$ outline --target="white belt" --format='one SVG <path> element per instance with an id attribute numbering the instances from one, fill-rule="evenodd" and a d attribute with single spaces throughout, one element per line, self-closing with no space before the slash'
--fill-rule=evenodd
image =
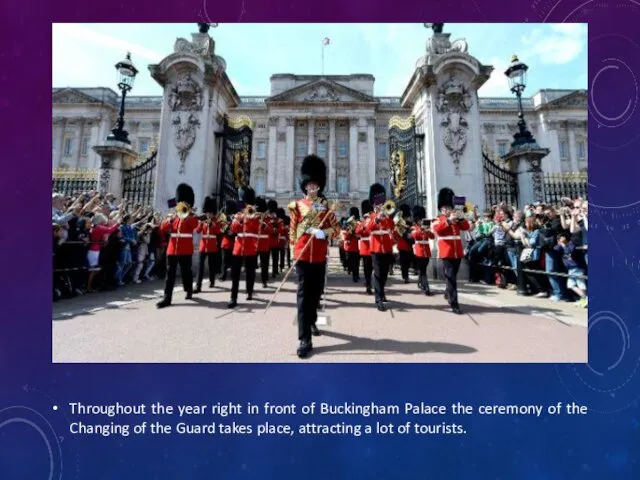
<path id="1" fill-rule="evenodd" d="M 438 237 L 438 240 L 461 240 L 461 237 L 459 236 L 441 236 L 443 237 Z"/>
<path id="2" fill-rule="evenodd" d="M 238 238 L 242 238 L 246 237 L 251 238 L 260 238 L 260 236 L 256 234 L 252 233 L 238 233 L 237 236 Z"/>
<path id="3" fill-rule="evenodd" d="M 372 231 L 371 234 L 376 235 L 390 235 L 391 233 L 391 231 L 389 230 L 374 230 L 376 231 Z"/>
<path id="4" fill-rule="evenodd" d="M 278 236 L 279 240 L 285 240 L 288 238 L 286 237 L 280 236 L 279 238 Z"/>
<path id="5" fill-rule="evenodd" d="M 367 237 L 363 238 L 361 238 L 360 241 L 367 242 L 368 242 L 371 240 Z"/>
<path id="6" fill-rule="evenodd" d="M 192 234 L 180 233 L 172 233 L 171 236 L 171 238 L 192 238 L 193 235 Z"/>
<path id="7" fill-rule="evenodd" d="M 429 244 L 429 241 L 427 240 L 417 240 L 416 239 L 415 244 Z"/>
<path id="8" fill-rule="evenodd" d="M 258 235 L 258 238 L 263 239 L 268 239 L 269 237 L 269 235 Z"/>
<path id="9" fill-rule="evenodd" d="M 202 235 L 201 239 L 202 238 L 207 239 L 215 239 L 217 238 L 216 235 Z"/>

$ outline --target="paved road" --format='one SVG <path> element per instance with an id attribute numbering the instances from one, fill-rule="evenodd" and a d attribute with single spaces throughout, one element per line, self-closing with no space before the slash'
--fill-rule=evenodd
<path id="1" fill-rule="evenodd" d="M 363 286 L 352 283 L 337 267 L 331 267 L 325 313 L 329 324 L 320 327 L 324 335 L 314 338 L 314 355 L 306 362 L 394 363 L 398 362 L 483 363 L 571 362 L 582 363 L 587 361 L 587 311 L 569 304 L 519 297 L 515 293 L 479 285 L 464 284 L 460 286 L 460 300 L 465 314 L 460 316 L 449 313 L 441 293 L 427 298 L 417 288 L 415 280 L 405 285 L 397 275 L 390 278 L 387 295 L 391 302 L 388 312 L 379 312 L 374 308 L 373 297 L 365 295 Z M 295 307 L 295 285 L 292 280 L 286 283 L 277 299 L 265 315 L 264 310 L 275 289 L 275 282 L 265 291 L 259 283 L 253 302 L 245 302 L 242 290 L 238 309 L 227 310 L 230 281 L 214 289 L 206 289 L 191 301 L 184 300 L 184 293 L 177 289 L 172 307 L 157 311 L 155 303 L 161 295 L 162 282 L 155 282 L 123 288 L 117 291 L 86 295 L 75 299 L 56 302 L 53 309 L 53 361 L 67 363 L 153 362 L 220 363 L 300 362 L 295 355 L 297 330 L 294 325 Z M 443 285 L 436 282 L 432 284 L 434 292 L 442 292 Z"/>

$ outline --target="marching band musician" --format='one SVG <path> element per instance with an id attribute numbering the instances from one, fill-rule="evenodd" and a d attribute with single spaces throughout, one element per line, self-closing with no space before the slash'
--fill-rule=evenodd
<path id="1" fill-rule="evenodd" d="M 364 227 L 364 234 L 370 236 L 370 246 L 374 271 L 374 279 L 375 301 L 379 311 L 384 311 L 387 309 L 383 303 L 387 301 L 384 290 L 388 276 L 390 266 L 393 260 L 393 240 L 392 236 L 395 226 L 392 216 L 391 218 L 392 211 L 385 211 L 386 193 L 385 187 L 378 182 L 370 186 L 369 196 L 369 200 L 374 207 L 374 211 L 370 216 Z"/>
<path id="2" fill-rule="evenodd" d="M 227 224 L 222 228 L 220 245 L 221 249 L 221 272 L 220 281 L 226 281 L 227 273 L 232 267 L 234 239 L 235 237 L 231 231 L 231 224 L 233 219 L 233 215 L 237 212 L 236 202 L 232 201 L 227 201 L 225 207 L 224 212 L 227 218 Z"/>
<path id="3" fill-rule="evenodd" d="M 269 242 L 272 266 L 272 278 L 276 278 L 278 274 L 278 260 L 280 249 L 280 236 L 282 235 L 283 223 L 277 214 L 278 208 L 278 203 L 274 200 L 269 200 L 267 205 L 268 209 L 267 222 L 271 228 L 271 232 Z"/>
<path id="4" fill-rule="evenodd" d="M 359 244 L 359 253 L 362 260 L 364 276 L 365 280 L 366 292 L 369 295 L 373 295 L 371 279 L 373 269 L 369 235 L 364 233 L 366 223 L 373 209 L 368 199 L 361 202 L 361 209 L 363 218 L 358 224 L 356 228 L 356 233 L 359 237 L 358 246 Z"/>
<path id="5" fill-rule="evenodd" d="M 203 213 L 207 217 L 201 220 L 196 230 L 201 236 L 199 247 L 199 265 L 196 286 L 194 293 L 200 293 L 204 274 L 204 270 L 205 260 L 208 260 L 209 276 L 209 288 L 215 287 L 215 275 L 219 268 L 218 259 L 218 244 L 217 240 L 223 226 L 216 218 L 216 200 L 206 196 L 203 207 Z"/>
<path id="6" fill-rule="evenodd" d="M 413 240 L 411 236 L 411 223 L 410 225 L 411 210 L 409 206 L 404 204 L 399 207 L 399 215 L 401 217 L 403 225 L 396 225 L 396 229 L 394 231 L 394 239 L 396 243 L 399 255 L 399 261 L 401 269 L 401 274 L 405 284 L 409 284 L 409 269 L 413 260 L 413 253 L 412 246 Z"/>
<path id="7" fill-rule="evenodd" d="M 300 186 L 306 197 L 289 204 L 290 218 L 290 245 L 292 249 L 298 278 L 297 297 L 297 314 L 299 346 L 297 352 L 298 358 L 306 358 L 312 350 L 311 336 L 321 334 L 316 326 L 317 310 L 324 287 L 329 240 L 339 234 L 340 230 L 338 222 L 326 199 L 321 195 L 326 183 L 326 166 L 323 160 L 315 155 L 309 155 L 302 161 Z"/>
<path id="8" fill-rule="evenodd" d="M 352 275 L 353 281 L 355 283 L 359 282 L 360 260 L 358 237 L 356 231 L 357 225 L 359 222 L 359 212 L 357 207 L 351 207 L 349 211 L 349 217 L 345 222 L 345 226 L 341 233 L 342 233 L 343 243 L 349 273 Z"/>
<path id="9" fill-rule="evenodd" d="M 431 230 L 430 225 L 430 220 L 425 219 L 426 212 L 423 206 L 415 206 L 413 209 L 413 220 L 412 237 L 414 241 L 413 249 L 419 273 L 418 286 L 427 296 L 431 295 L 427 274 L 427 269 L 431 256 L 431 252 L 428 240 L 436 238 Z"/>
<path id="10" fill-rule="evenodd" d="M 442 188 L 438 195 L 438 208 L 442 214 L 432 223 L 432 228 L 437 237 L 438 257 L 443 266 L 443 270 L 446 286 L 445 297 L 454 313 L 458 314 L 462 313 L 458 303 L 457 290 L 457 275 L 464 252 L 460 232 L 469 230 L 470 226 L 467 220 L 462 217 L 461 213 L 454 209 L 454 192 L 449 188 Z"/>
<path id="11" fill-rule="evenodd" d="M 241 270 L 243 265 L 245 266 L 247 300 L 252 300 L 257 262 L 257 255 L 258 241 L 260 226 L 260 219 L 261 215 L 257 213 L 255 205 L 256 199 L 254 189 L 247 187 L 241 191 L 241 200 L 246 206 L 242 212 L 235 214 L 231 227 L 231 232 L 235 234 L 235 238 L 232 256 L 232 266 L 231 270 L 232 280 L 231 298 L 228 308 L 235 308 L 237 305 L 237 299 L 239 288 Z"/>
<path id="12" fill-rule="evenodd" d="M 260 228 L 258 242 L 258 257 L 261 273 L 261 277 L 263 288 L 267 288 L 268 287 L 267 283 L 269 279 L 270 240 L 271 241 L 272 228 L 267 217 L 268 207 L 267 200 L 260 196 L 256 201 L 256 207 L 257 211 L 260 215 Z"/>
<path id="13" fill-rule="evenodd" d="M 165 236 L 169 235 L 169 241 L 167 251 L 167 276 L 165 281 L 164 298 L 156 304 L 157 308 L 164 308 L 171 305 L 177 267 L 180 266 L 182 280 L 187 300 L 192 298 L 193 283 L 192 274 L 192 258 L 194 250 L 193 239 L 193 234 L 199 224 L 198 220 L 192 213 L 192 208 L 194 204 L 194 193 L 192 188 L 185 183 L 178 185 L 176 193 L 176 216 L 161 223 L 161 234 Z"/>
<path id="14" fill-rule="evenodd" d="M 278 246 L 279 268 L 280 272 L 284 271 L 285 256 L 289 249 L 287 248 L 288 242 L 288 234 L 289 230 L 287 222 L 287 218 L 285 214 L 285 210 L 282 208 L 278 208 L 276 213 L 278 218 L 280 221 L 280 227 L 278 239 Z M 287 255 L 289 266 L 290 268 L 290 255 Z"/>
<path id="15" fill-rule="evenodd" d="M 344 271 L 348 273 L 348 268 L 347 257 L 346 252 L 344 246 L 344 239 L 342 233 L 338 238 L 338 243 L 339 255 L 340 261 Z M 340 227 L 342 232 L 346 227 L 346 217 L 342 217 L 339 222 Z"/>

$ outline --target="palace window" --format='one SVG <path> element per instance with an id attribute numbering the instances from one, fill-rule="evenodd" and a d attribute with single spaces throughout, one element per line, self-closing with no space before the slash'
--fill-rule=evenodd
<path id="1" fill-rule="evenodd" d="M 73 149 L 72 138 L 65 138 L 64 141 L 64 146 L 63 148 L 64 156 L 68 157 L 72 155 Z"/>
<path id="2" fill-rule="evenodd" d="M 317 143 L 317 153 L 316 151 L 317 156 L 323 159 L 327 158 L 326 157 L 326 140 L 318 140 Z"/>
<path id="3" fill-rule="evenodd" d="M 298 139 L 297 144 L 297 152 L 296 156 L 301 157 L 302 157 L 306 156 L 307 152 L 307 143 L 305 139 Z"/>
<path id="4" fill-rule="evenodd" d="M 348 178 L 345 176 L 339 176 L 337 179 L 338 194 L 347 194 L 348 192 Z"/>
<path id="5" fill-rule="evenodd" d="M 559 147 L 560 153 L 560 159 L 563 160 L 567 160 L 567 145 L 566 141 L 560 141 Z"/>
<path id="6" fill-rule="evenodd" d="M 255 191 L 257 195 L 264 195 L 265 191 L 265 182 L 263 177 L 261 176 L 260 176 L 256 178 Z"/>
<path id="7" fill-rule="evenodd" d="M 340 139 L 339 142 L 338 146 L 339 158 L 346 158 L 348 155 L 348 144 L 346 140 L 345 140 Z"/>
<path id="8" fill-rule="evenodd" d="M 142 153 L 146 153 L 149 149 L 149 139 L 145 138 L 141 138 L 140 140 L 139 138 L 139 153 L 144 154 Z"/>
<path id="9" fill-rule="evenodd" d="M 81 155 L 85 157 L 88 155 L 89 151 L 89 147 L 90 137 L 84 137 L 82 142 Z"/>
<path id="10" fill-rule="evenodd" d="M 581 159 L 585 159 L 585 145 L 584 141 L 579 141 L 577 144 L 577 148 L 578 158 Z"/>
<path id="11" fill-rule="evenodd" d="M 377 152 L 378 159 L 387 159 L 388 157 L 387 144 L 386 142 L 380 142 L 382 143 L 378 143 L 378 154 Z"/>
<path id="12" fill-rule="evenodd" d="M 266 146 L 265 142 L 258 142 L 257 145 L 257 158 L 261 160 L 265 158 L 266 152 L 265 154 Z"/>
<path id="13" fill-rule="evenodd" d="M 508 142 L 504 141 L 499 141 L 497 144 L 498 155 L 501 157 L 507 154 L 508 148 Z"/>

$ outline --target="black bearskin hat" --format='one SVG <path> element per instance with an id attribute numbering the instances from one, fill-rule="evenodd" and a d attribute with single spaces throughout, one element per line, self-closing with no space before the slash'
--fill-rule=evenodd
<path id="1" fill-rule="evenodd" d="M 206 197 L 203 204 L 202 213 L 215 213 L 217 210 L 217 204 L 216 199 L 210 197 Z"/>
<path id="2" fill-rule="evenodd" d="M 274 213 L 276 213 L 278 209 L 278 205 L 276 201 L 274 200 L 269 200 L 267 203 L 267 205 L 269 212 Z"/>
<path id="3" fill-rule="evenodd" d="M 375 183 L 370 186 L 369 195 L 369 201 L 371 205 L 375 205 L 374 198 L 378 198 L 379 204 L 386 202 L 386 191 L 384 186 L 378 183 Z M 381 200 L 381 202 L 379 197 L 385 196 Z"/>
<path id="4" fill-rule="evenodd" d="M 300 180 L 300 186 L 303 192 L 306 193 L 306 187 L 309 182 L 316 182 L 319 186 L 319 193 L 322 193 L 326 185 L 326 177 L 327 175 L 325 162 L 319 157 L 313 154 L 305 157 L 302 163 L 300 173 L 301 173 Z"/>
<path id="5" fill-rule="evenodd" d="M 447 207 L 454 208 L 454 199 L 455 195 L 452 189 L 448 188 L 443 188 L 439 191 L 438 198 L 438 205 L 437 207 L 439 211 L 443 207 Z"/>
<path id="6" fill-rule="evenodd" d="M 402 213 L 403 218 L 407 219 L 408 218 L 411 216 L 411 208 L 410 206 L 406 204 L 401 204 L 403 205 L 400 205 L 399 209 Z"/>
<path id="7" fill-rule="evenodd" d="M 225 205 L 225 209 L 224 213 L 228 216 L 237 213 L 236 202 L 234 201 L 228 200 Z"/>
<path id="8" fill-rule="evenodd" d="M 359 219 L 359 211 L 357 207 L 351 207 L 349 211 L 349 215 L 350 217 L 352 216 L 356 218 L 357 219 Z"/>
<path id="9" fill-rule="evenodd" d="M 255 201 L 256 210 L 260 213 L 264 213 L 268 211 L 267 203 L 266 199 L 263 197 L 258 197 Z"/>
<path id="10" fill-rule="evenodd" d="M 182 183 L 178 185 L 176 192 L 176 203 L 186 203 L 189 207 L 193 207 L 195 202 L 194 193 L 192 187 L 185 183 Z"/>
<path id="11" fill-rule="evenodd" d="M 285 218 L 285 211 L 283 208 L 279 208 L 276 210 L 276 214 L 278 218 L 284 220 Z"/>
<path id="12" fill-rule="evenodd" d="M 256 200 L 255 191 L 250 187 L 246 187 L 239 192 L 240 194 L 239 196 L 241 201 L 246 205 L 255 205 Z"/>
<path id="13" fill-rule="evenodd" d="M 420 221 L 424 219 L 426 215 L 426 212 L 425 208 L 419 205 L 417 205 L 413 207 L 412 212 L 412 217 L 414 221 Z"/>
<path id="14" fill-rule="evenodd" d="M 364 215 L 372 212 L 373 210 L 373 208 L 370 201 L 368 200 L 363 200 L 361 204 L 361 209 L 362 215 Z"/>

